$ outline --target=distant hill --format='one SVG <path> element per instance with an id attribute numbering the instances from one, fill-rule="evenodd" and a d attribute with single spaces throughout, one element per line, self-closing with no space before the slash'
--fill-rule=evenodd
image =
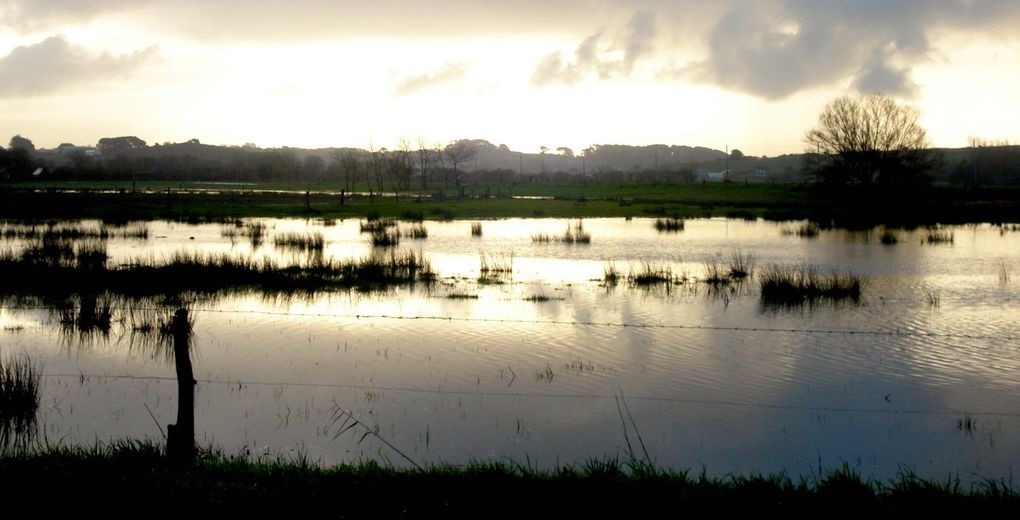
<path id="1" fill-rule="evenodd" d="M 524 153 L 480 139 L 457 141 L 473 151 L 473 155 L 456 166 L 459 172 L 498 172 L 539 176 L 550 175 L 564 180 L 576 175 L 596 176 L 624 180 L 678 180 L 686 182 L 716 178 L 734 181 L 793 181 L 810 177 L 815 159 L 812 154 L 790 154 L 773 157 L 745 156 L 738 152 L 730 154 L 710 148 L 660 144 L 643 146 L 608 144 L 593 145 L 577 152 L 564 148 L 536 153 Z M 369 151 L 351 148 L 259 148 L 253 145 L 237 146 L 207 145 L 193 139 L 186 142 L 148 145 L 136 136 L 103 138 L 96 147 L 62 144 L 55 149 L 34 150 L 34 155 L 49 169 L 72 168 L 78 171 L 112 172 L 123 175 L 131 171 L 144 175 L 167 176 L 183 173 L 211 178 L 229 175 L 254 179 L 289 178 L 302 175 L 315 177 L 337 169 L 342 155 L 357 155 L 368 162 Z M 936 182 L 961 184 L 1004 185 L 1020 183 L 1020 146 L 1001 145 L 972 148 L 940 149 L 943 161 L 933 175 Z M 447 156 L 443 156 L 430 167 L 433 171 L 453 168 Z M 418 166 L 417 150 L 411 149 L 409 167 L 413 172 Z M 375 151 L 384 155 L 400 152 L 383 149 Z"/>

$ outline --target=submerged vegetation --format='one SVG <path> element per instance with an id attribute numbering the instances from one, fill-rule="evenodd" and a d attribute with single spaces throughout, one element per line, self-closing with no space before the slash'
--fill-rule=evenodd
<path id="1" fill-rule="evenodd" d="M 927 304 L 930 309 L 936 309 L 940 307 L 941 301 L 941 292 L 939 288 L 928 285 L 923 285 L 921 288 L 922 293 Z"/>
<path id="2" fill-rule="evenodd" d="M 184 291 L 211 292 L 249 289 L 270 292 L 312 292 L 337 288 L 370 288 L 432 280 L 434 275 L 428 262 L 421 253 L 412 251 L 380 253 L 356 260 L 337 260 L 314 257 L 304 262 L 282 265 L 270 260 L 224 254 L 205 254 L 189 252 L 178 252 L 162 259 L 140 258 L 116 267 L 97 266 L 82 262 L 79 256 L 67 256 L 67 250 L 58 251 L 42 262 L 32 253 L 17 254 L 8 250 L 0 253 L 0 274 L 7 282 L 0 289 L 3 294 L 57 294 L 109 292 L 128 295 L 170 294 Z"/>
<path id="3" fill-rule="evenodd" d="M 13 225 L 4 226 L 0 232 L 0 237 L 7 239 L 25 239 L 29 240 L 38 239 L 45 241 L 58 239 L 65 240 L 96 239 L 103 240 L 112 238 L 145 240 L 149 239 L 149 229 L 145 223 L 133 223 L 122 226 L 104 222 L 98 226 L 72 222 L 66 223 L 49 222 L 43 225 L 32 224 L 26 225 Z"/>

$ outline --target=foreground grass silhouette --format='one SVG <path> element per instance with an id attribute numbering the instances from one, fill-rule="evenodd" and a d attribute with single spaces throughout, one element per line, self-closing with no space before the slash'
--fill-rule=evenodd
<path id="1" fill-rule="evenodd" d="M 88 448 L 50 448 L 0 454 L 0 488 L 12 502 L 77 513 L 94 512 L 182 517 L 249 514 L 326 515 L 330 517 L 413 517 L 439 515 L 446 517 L 574 517 L 579 515 L 674 516 L 696 511 L 751 511 L 880 513 L 911 512 L 965 513 L 1016 510 L 1020 497 L 1007 482 L 986 481 L 965 490 L 957 479 L 934 483 L 907 472 L 888 482 L 869 481 L 847 466 L 807 479 L 796 480 L 783 475 L 753 475 L 716 478 L 615 459 L 601 460 L 545 471 L 509 462 L 481 462 L 462 467 L 439 465 L 419 470 L 394 469 L 369 462 L 325 468 L 304 460 L 256 460 L 203 452 L 192 466 L 169 463 L 162 446 L 147 442 L 123 442 Z"/>

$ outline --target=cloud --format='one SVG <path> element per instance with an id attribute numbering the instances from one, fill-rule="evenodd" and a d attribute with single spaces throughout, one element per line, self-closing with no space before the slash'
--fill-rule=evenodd
<path id="1" fill-rule="evenodd" d="M 638 11 L 632 15 L 623 32 L 618 39 L 623 43 L 600 47 L 599 43 L 603 35 L 601 31 L 586 37 L 575 50 L 572 61 L 566 61 L 560 52 L 554 52 L 547 55 L 539 62 L 532 76 L 532 84 L 537 87 L 559 83 L 573 85 L 593 74 L 602 80 L 618 76 L 628 76 L 639 59 L 651 55 L 655 36 L 655 14 L 648 11 Z"/>
<path id="2" fill-rule="evenodd" d="M 419 75 L 409 76 L 398 82 L 394 90 L 397 95 L 402 96 L 412 95 L 429 88 L 455 82 L 462 80 L 467 71 L 467 66 L 462 63 L 447 63 L 438 69 L 429 73 Z"/>
<path id="3" fill-rule="evenodd" d="M 947 33 L 1000 35 L 1011 24 L 1020 24 L 1020 3 L 998 0 L 904 0 L 893 2 L 874 0 L 847 2 L 804 0 L 772 0 L 751 4 L 735 3 L 713 24 L 707 39 L 707 57 L 686 70 L 688 76 L 769 99 L 782 99 L 804 89 L 834 84 L 852 79 L 852 87 L 863 90 L 880 90 L 901 95 L 914 95 L 918 87 L 910 79 L 912 66 L 930 59 L 937 36 Z"/>
<path id="4" fill-rule="evenodd" d="M 446 37 L 467 35 L 488 36 L 503 34 L 537 34 L 584 26 L 594 16 L 602 16 L 601 0 L 435 0 L 428 3 L 417 0 L 304 0 L 293 2 L 274 0 L 77 0 L 0 0 L 0 26 L 24 32 L 50 29 L 70 23 L 82 23 L 101 18 L 129 15 L 138 28 L 210 41 L 303 41 L 344 37 L 373 36 L 404 38 L 426 36 Z"/>
<path id="5" fill-rule="evenodd" d="M 627 25 L 627 32 L 622 69 L 629 73 L 633 68 L 634 63 L 640 58 L 650 54 L 653 48 L 653 44 L 656 34 L 656 28 L 655 24 L 656 16 L 654 12 L 648 11 L 639 11 L 633 14 Z"/>
<path id="6" fill-rule="evenodd" d="M 957 35 L 1015 42 L 1020 38 L 1020 2 L 1014 0 L 719 0 L 711 2 L 700 0 L 436 0 L 428 3 L 417 0 L 303 0 L 299 2 L 214 0 L 0 0 L 0 28 L 23 32 L 83 23 L 105 17 L 131 24 L 132 29 L 198 41 L 222 43 L 342 40 L 356 38 L 393 38 L 410 42 L 431 38 L 487 38 L 536 36 L 579 42 L 574 50 L 548 53 L 537 60 L 531 78 L 533 85 L 575 84 L 586 78 L 622 78 L 653 66 L 665 71 L 686 63 L 680 76 L 769 99 L 781 99 L 803 90 L 834 85 L 863 88 L 882 85 L 910 94 L 913 67 L 931 59 L 943 35 Z"/>
<path id="7" fill-rule="evenodd" d="M 913 82 L 907 68 L 895 66 L 889 63 L 888 57 L 876 52 L 874 56 L 859 69 L 853 83 L 853 88 L 859 92 L 868 93 L 879 92 L 901 97 L 909 98 L 917 95 L 919 88 L 917 84 Z"/>
<path id="8" fill-rule="evenodd" d="M 99 81 L 122 77 L 153 58 L 156 54 L 156 47 L 151 47 L 121 56 L 114 56 L 105 53 L 94 55 L 79 47 L 70 44 L 60 36 L 54 36 L 36 44 L 16 47 L 6 57 L 0 58 L 0 97 L 36 96 L 50 94 L 70 85 Z"/>
<path id="9" fill-rule="evenodd" d="M 0 27 L 6 27 L 25 32 L 45 29 L 57 25 L 86 22 L 96 17 L 104 14 L 121 12 L 146 5 L 155 0 L 0 0 Z"/>

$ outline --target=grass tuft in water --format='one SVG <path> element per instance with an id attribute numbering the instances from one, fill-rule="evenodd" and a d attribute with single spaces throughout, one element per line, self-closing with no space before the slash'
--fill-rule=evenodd
<path id="1" fill-rule="evenodd" d="M 614 262 L 607 262 L 603 268 L 603 282 L 609 285 L 616 285 L 621 278 L 621 274 Z"/>
<path id="2" fill-rule="evenodd" d="M 899 239 L 897 234 L 891 230 L 885 227 L 879 237 L 880 243 L 884 245 L 893 245 L 898 243 Z"/>
<path id="3" fill-rule="evenodd" d="M 784 227 L 780 229 L 781 234 L 785 236 L 794 235 L 805 238 L 816 238 L 820 233 L 821 229 L 815 222 L 806 222 L 794 228 L 790 228 Z"/>
<path id="4" fill-rule="evenodd" d="M 385 219 L 375 218 L 359 222 L 360 232 L 363 233 L 368 233 L 372 234 L 398 226 L 398 220 L 389 218 Z"/>
<path id="5" fill-rule="evenodd" d="M 677 232 L 685 230 L 685 220 L 675 217 L 668 217 L 666 218 L 656 218 L 654 225 L 655 229 L 661 232 Z"/>
<path id="6" fill-rule="evenodd" d="M 579 220 L 572 224 L 568 224 L 566 231 L 563 235 L 555 235 L 544 233 L 537 233 L 532 235 L 532 241 L 536 243 L 545 243 L 556 242 L 568 244 L 589 244 L 591 241 L 591 234 L 584 230 L 583 221 Z"/>
<path id="7" fill-rule="evenodd" d="M 400 240 L 400 233 L 398 229 L 387 229 L 384 227 L 373 230 L 370 235 L 372 247 L 392 247 L 398 245 Z"/>
<path id="8" fill-rule="evenodd" d="M 471 236 L 479 237 L 482 236 L 482 222 L 472 222 L 470 226 L 471 230 Z"/>
<path id="9" fill-rule="evenodd" d="M 927 229 L 927 234 L 925 242 L 929 244 L 954 244 L 954 232 L 950 229 L 938 227 Z"/>
<path id="10" fill-rule="evenodd" d="M 645 261 L 636 266 L 632 265 L 628 279 L 632 283 L 639 286 L 645 286 L 663 284 L 671 284 L 675 280 L 672 269 L 668 264 L 659 262 Z"/>
<path id="11" fill-rule="evenodd" d="M 753 255 L 748 252 L 743 252 L 736 250 L 731 255 L 728 267 L 728 275 L 732 280 L 745 279 L 753 276 L 755 265 L 755 260 Z"/>
<path id="12" fill-rule="evenodd" d="M 514 254 L 512 252 L 496 254 L 482 251 L 479 257 L 479 281 L 483 283 L 491 283 L 499 281 L 501 278 L 512 275 Z"/>
<path id="13" fill-rule="evenodd" d="M 273 244 L 278 248 L 295 251 L 323 251 L 325 242 L 322 234 L 316 232 L 304 233 L 288 232 L 275 235 L 273 238 Z"/>
<path id="14" fill-rule="evenodd" d="M 5 358 L 0 355 L 0 453 L 11 446 L 20 447 L 27 444 L 29 435 L 36 423 L 36 414 L 40 401 L 41 370 L 26 353 Z"/>
<path id="15" fill-rule="evenodd" d="M 762 302 L 771 305 L 792 306 L 824 300 L 835 301 L 851 300 L 855 302 L 859 301 L 864 279 L 858 275 L 833 272 L 829 274 L 822 274 L 815 266 L 803 265 L 792 267 L 772 265 L 762 271 L 759 275 Z"/>
<path id="16" fill-rule="evenodd" d="M 401 236 L 413 239 L 426 239 L 428 236 L 428 230 L 422 222 L 411 226 L 402 227 L 399 232 Z"/>

